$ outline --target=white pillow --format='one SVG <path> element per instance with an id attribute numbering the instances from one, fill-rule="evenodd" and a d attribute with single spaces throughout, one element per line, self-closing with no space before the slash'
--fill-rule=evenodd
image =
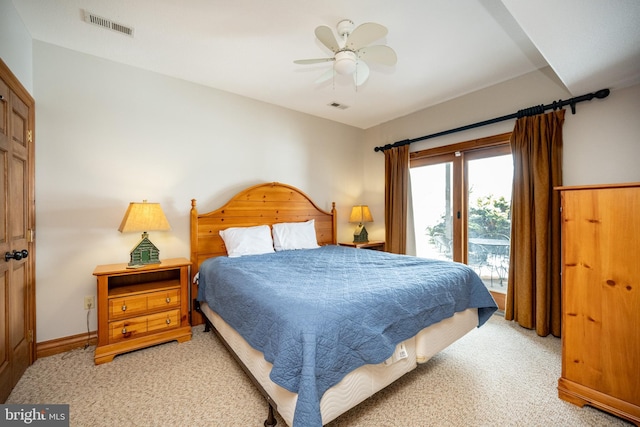
<path id="1" fill-rule="evenodd" d="M 315 226 L 315 220 L 310 220 L 305 222 L 285 223 L 277 223 L 273 224 L 273 235 L 274 247 L 276 251 L 303 249 L 309 249 L 318 248 Z"/>
<path id="2" fill-rule="evenodd" d="M 219 231 L 219 233 L 225 244 L 227 251 L 228 257 L 240 257 L 246 255 L 254 255 L 274 252 L 273 243 L 271 235 L 271 231 L 268 225 L 248 227 L 234 227 Z"/>

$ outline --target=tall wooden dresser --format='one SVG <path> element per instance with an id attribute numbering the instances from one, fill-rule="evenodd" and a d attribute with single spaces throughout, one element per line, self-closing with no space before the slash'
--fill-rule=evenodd
<path id="1" fill-rule="evenodd" d="M 562 371 L 558 384 L 559 397 L 578 406 L 591 405 L 640 425 L 640 183 L 570 187 L 560 187 L 562 204 Z"/>

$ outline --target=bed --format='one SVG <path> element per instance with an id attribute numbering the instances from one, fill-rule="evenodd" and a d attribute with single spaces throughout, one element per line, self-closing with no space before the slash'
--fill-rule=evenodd
<path id="1" fill-rule="evenodd" d="M 491 296 L 473 270 L 462 264 L 411 257 L 336 245 L 336 216 L 335 203 L 329 212 L 319 208 L 306 194 L 294 187 L 279 182 L 255 185 L 240 192 L 221 208 L 199 215 L 194 199 L 191 208 L 191 251 L 194 305 L 192 324 L 203 322 L 215 331 L 266 399 L 269 404 L 265 426 L 276 425 L 275 409 L 289 426 L 320 426 L 328 423 L 396 380 L 487 320 L 497 308 Z"/>

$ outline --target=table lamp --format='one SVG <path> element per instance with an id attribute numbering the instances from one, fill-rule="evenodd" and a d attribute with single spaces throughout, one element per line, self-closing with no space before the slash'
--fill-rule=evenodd
<path id="1" fill-rule="evenodd" d="M 359 243 L 368 242 L 368 233 L 364 225 L 364 222 L 374 222 L 370 211 L 367 205 L 357 205 L 353 207 L 350 216 L 349 222 L 358 224 L 354 232 L 354 238 L 353 243 Z"/>
<path id="2" fill-rule="evenodd" d="M 130 261 L 127 268 L 135 268 L 150 264 L 156 264 L 160 263 L 159 256 L 159 250 L 148 238 L 148 231 L 165 231 L 171 228 L 159 203 L 148 203 L 145 199 L 142 203 L 132 202 L 129 205 L 118 230 L 121 232 L 142 232 L 142 239 L 133 249 L 130 253 Z"/>

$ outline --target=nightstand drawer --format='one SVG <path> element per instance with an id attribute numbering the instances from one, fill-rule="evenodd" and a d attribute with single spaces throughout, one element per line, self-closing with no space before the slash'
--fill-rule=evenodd
<path id="1" fill-rule="evenodd" d="M 180 303 L 180 294 L 179 289 L 171 289 L 151 293 L 132 295 L 125 297 L 109 298 L 109 319 L 112 320 L 125 318 L 141 314 L 151 310 L 179 307 Z"/>
<path id="2" fill-rule="evenodd" d="M 147 309 L 150 310 L 163 309 L 175 307 L 179 307 L 180 303 L 180 294 L 179 289 L 172 289 L 174 290 L 169 290 L 157 292 L 150 294 L 147 299 Z"/>
<path id="3" fill-rule="evenodd" d="M 180 309 L 149 315 L 136 317 L 120 321 L 111 322 L 109 325 L 110 332 L 109 341 L 114 342 L 134 338 L 146 333 L 176 327 L 180 325 Z"/>
<path id="4" fill-rule="evenodd" d="M 147 307 L 147 295 L 136 295 L 132 296 L 109 299 L 109 319 L 113 319 L 129 317 L 142 313 L 144 313 Z"/>

